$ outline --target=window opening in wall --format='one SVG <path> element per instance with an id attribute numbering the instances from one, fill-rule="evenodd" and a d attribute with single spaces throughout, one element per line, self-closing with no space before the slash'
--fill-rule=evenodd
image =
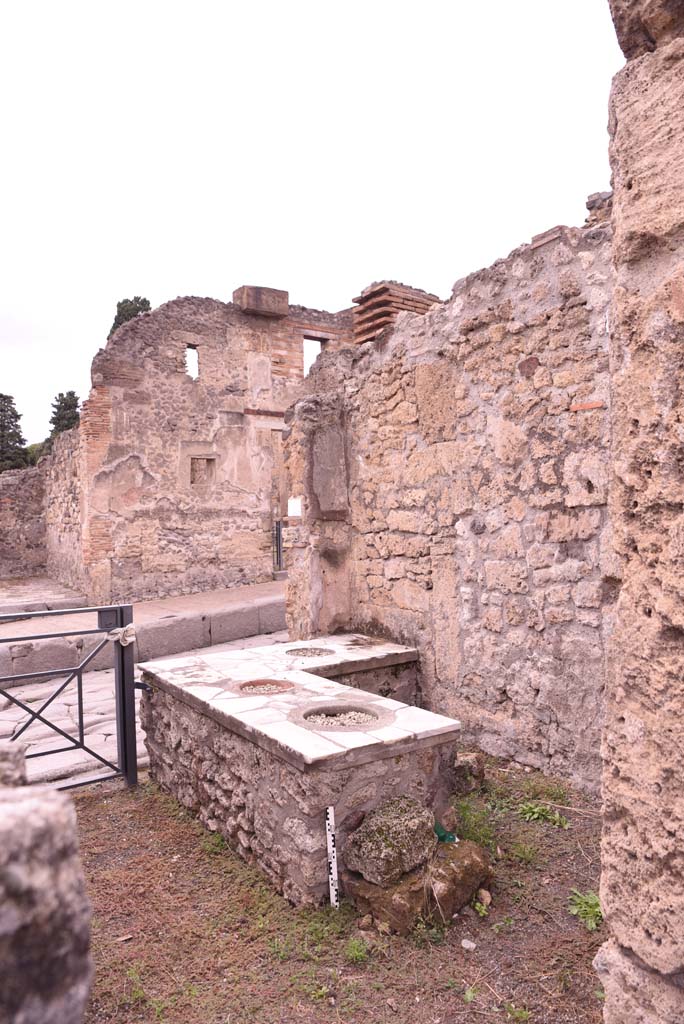
<path id="1" fill-rule="evenodd" d="M 208 489 L 213 483 L 215 479 L 216 469 L 216 459 L 203 457 L 191 457 L 190 462 L 190 482 L 191 486 L 200 490 Z"/>
<path id="2" fill-rule="evenodd" d="M 324 339 L 305 336 L 303 340 L 303 367 L 304 377 L 308 374 L 311 367 L 320 353 L 327 339 Z"/>
<path id="3" fill-rule="evenodd" d="M 189 345 L 186 347 L 185 360 L 186 372 L 193 380 L 197 380 L 199 377 L 199 353 L 197 347 Z"/>

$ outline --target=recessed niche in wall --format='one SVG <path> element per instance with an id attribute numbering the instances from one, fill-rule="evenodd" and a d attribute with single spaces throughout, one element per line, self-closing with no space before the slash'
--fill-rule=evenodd
<path id="1" fill-rule="evenodd" d="M 201 490 L 205 490 L 212 486 L 215 480 L 216 474 L 216 459 L 203 457 L 190 457 L 190 483 L 191 487 Z"/>
<path id="2" fill-rule="evenodd" d="M 193 380 L 197 380 L 199 377 L 199 352 L 196 346 L 188 345 L 185 352 L 185 364 L 186 372 Z"/>

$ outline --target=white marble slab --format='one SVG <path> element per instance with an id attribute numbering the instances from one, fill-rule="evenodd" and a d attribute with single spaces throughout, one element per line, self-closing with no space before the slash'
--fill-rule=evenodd
<path id="1" fill-rule="evenodd" d="M 458 721 L 353 687 L 335 682 L 331 675 L 370 670 L 375 667 L 414 661 L 417 656 L 414 649 L 351 634 L 281 645 L 277 645 L 145 663 L 139 665 L 145 680 L 232 730 L 302 768 L 339 763 L 340 767 L 389 757 L 420 746 L 454 741 L 461 727 Z M 306 725 L 307 710 L 361 708 L 376 716 L 374 721 L 348 729 Z M 240 685 L 258 678 L 286 682 L 291 687 L 271 694 L 248 694 Z M 325 648 L 332 653 L 308 658 L 289 655 L 289 648 Z"/>

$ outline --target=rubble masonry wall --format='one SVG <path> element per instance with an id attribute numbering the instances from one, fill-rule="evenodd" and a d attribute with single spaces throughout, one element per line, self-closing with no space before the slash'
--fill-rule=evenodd
<path id="1" fill-rule="evenodd" d="M 39 466 L 23 469 L 0 472 L 0 579 L 6 579 L 39 574 L 45 571 L 47 557 L 44 512 L 44 476 Z"/>
<path id="2" fill-rule="evenodd" d="M 308 637 L 341 629 L 376 632 L 419 647 L 424 706 L 461 719 L 467 735 L 489 752 L 513 757 L 595 789 L 599 783 L 605 649 L 621 572 L 610 543 L 607 515 L 609 464 L 608 308 L 612 287 L 610 227 L 599 199 L 586 227 L 555 229 L 456 285 L 451 300 L 421 317 L 403 313 L 386 339 L 319 360 L 291 417 L 286 448 L 291 493 L 304 496 L 302 529 L 290 534 L 289 624 L 292 637 Z"/>

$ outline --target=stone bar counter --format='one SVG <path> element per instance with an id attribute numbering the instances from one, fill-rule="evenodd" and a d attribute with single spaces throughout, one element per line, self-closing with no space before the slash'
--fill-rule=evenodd
<path id="1" fill-rule="evenodd" d="M 220 833 L 245 860 L 256 863 L 279 891 L 295 904 L 323 902 L 328 894 L 325 811 L 331 804 L 335 808 L 338 860 L 343 869 L 346 837 L 359 825 L 366 813 L 388 798 L 405 794 L 432 808 L 442 800 L 455 758 L 459 722 L 370 690 L 345 684 L 361 678 L 367 686 L 374 674 L 382 683 L 375 691 L 415 678 L 415 650 L 357 635 L 344 635 L 301 642 L 146 663 L 140 666 L 150 690 L 142 696 L 141 713 L 153 779 L 201 819 L 208 829 Z"/>

